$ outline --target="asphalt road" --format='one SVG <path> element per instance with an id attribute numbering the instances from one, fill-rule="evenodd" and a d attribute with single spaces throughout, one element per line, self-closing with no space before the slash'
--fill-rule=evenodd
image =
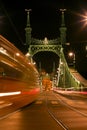
<path id="1" fill-rule="evenodd" d="M 24 107 L 16 109 L 16 112 L 12 112 L 12 108 L 13 109 L 15 108 L 12 106 L 5 107 L 4 109 L 0 109 L 0 111 L 5 112 L 8 108 L 8 112 L 5 116 L 4 114 L 0 120 L 0 130 L 50 130 L 64 130 L 62 129 L 69 130 L 87 130 L 87 96 L 82 94 L 73 93 L 66 91 L 68 92 L 63 93 L 59 92 L 60 93 L 56 93 L 52 91 L 42 92 L 35 102 Z M 17 103 L 15 107 L 20 106 Z"/>

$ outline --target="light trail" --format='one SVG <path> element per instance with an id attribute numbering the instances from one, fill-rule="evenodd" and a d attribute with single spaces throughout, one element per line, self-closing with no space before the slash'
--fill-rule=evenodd
<path id="1" fill-rule="evenodd" d="M 10 92 L 4 93 L 0 93 L 0 97 L 6 96 L 17 95 L 21 94 L 21 91 L 16 91 L 18 92 Z"/>

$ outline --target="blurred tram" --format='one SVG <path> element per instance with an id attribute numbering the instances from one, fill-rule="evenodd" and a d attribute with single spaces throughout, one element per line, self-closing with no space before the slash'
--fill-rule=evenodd
<path id="1" fill-rule="evenodd" d="M 31 62 L 31 58 L 28 57 L 28 58 L 18 49 L 10 42 L 1 35 L 0 36 L 0 97 L 6 96 L 4 95 L 6 94 L 11 95 L 12 93 L 16 94 L 16 92 L 19 92 L 21 94 L 26 94 L 24 93 L 31 95 L 31 93 L 34 98 L 31 98 L 33 99 L 29 102 L 31 102 L 36 99 L 36 98 L 39 94 L 40 93 L 39 80 L 39 74 L 34 64 L 32 63 Z"/>

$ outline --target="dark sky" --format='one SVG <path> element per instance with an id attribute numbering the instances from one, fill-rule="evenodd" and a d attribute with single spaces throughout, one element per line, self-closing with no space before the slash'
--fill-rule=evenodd
<path id="1" fill-rule="evenodd" d="M 15 44 L 18 48 L 24 52 L 26 51 L 26 47 L 24 46 L 25 42 L 25 30 L 24 30 L 26 26 L 26 14 L 25 9 L 32 9 L 32 11 L 30 13 L 30 19 L 32 30 L 32 37 L 40 39 L 44 39 L 46 37 L 49 39 L 53 39 L 58 37 L 60 36 L 59 29 L 61 22 L 61 12 L 58 10 L 61 8 L 66 8 L 67 10 L 65 13 L 65 21 L 67 29 L 67 42 L 69 42 L 71 43 L 73 47 L 77 47 L 77 49 L 78 55 L 81 55 L 81 52 L 80 52 L 78 51 L 79 49 L 79 44 L 80 46 L 80 51 L 81 51 L 81 47 L 85 49 L 82 44 L 85 44 L 86 46 L 87 38 L 87 29 L 86 20 L 87 4 L 87 0 L 11 0 L 0 0 L 0 34 L 4 36 L 6 38 L 11 42 Z M 86 67 L 87 63 L 87 57 L 83 56 L 82 57 L 82 61 L 85 66 L 86 71 L 87 71 Z M 81 59 L 80 61 L 78 57 L 78 61 L 80 65 L 77 67 L 81 66 Z M 82 49 L 82 50 L 83 52 L 84 50 Z"/>
<path id="2" fill-rule="evenodd" d="M 59 27 L 61 23 L 61 18 L 59 9 L 62 8 L 66 8 L 67 10 L 65 13 L 65 19 L 67 30 L 67 41 L 72 42 L 70 41 L 75 42 L 87 40 L 86 36 L 87 32 L 87 25 L 83 30 L 84 20 L 82 23 L 81 21 L 85 18 L 81 15 L 85 15 L 86 10 L 87 6 L 87 1 L 85 0 L 75 0 L 77 1 L 72 0 L 68 1 L 70 0 L 11 0 L 13 1 L 7 0 L 2 0 L 2 2 L 0 2 L 0 33 L 3 35 L 11 41 L 16 44 L 16 40 L 19 44 L 24 43 L 25 43 L 25 33 L 24 29 L 26 26 L 26 14 L 25 9 L 32 9 L 32 11 L 30 14 L 30 18 L 32 30 L 32 36 L 38 38 L 42 39 L 46 36 L 50 39 L 52 39 L 57 37 L 60 35 L 59 32 Z"/>

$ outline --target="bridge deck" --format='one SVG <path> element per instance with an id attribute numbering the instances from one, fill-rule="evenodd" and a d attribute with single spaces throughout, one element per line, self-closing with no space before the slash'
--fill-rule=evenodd
<path id="1" fill-rule="evenodd" d="M 54 97 L 52 92 L 48 92 L 47 91 L 47 95 L 45 95 L 46 93 L 44 92 L 45 93 L 41 93 L 37 100 L 33 103 L 21 109 L 20 110 L 15 112 L 11 114 L 9 114 L 0 120 L 0 130 L 62 130 L 61 126 L 54 120 L 53 119 L 48 112 L 48 110 L 46 102 L 46 99 L 48 96 L 49 100 L 50 107 L 54 107 L 52 106 L 56 105 L 50 102 L 55 101 L 55 97 Z M 4 110 L 3 111 L 4 113 Z"/>

